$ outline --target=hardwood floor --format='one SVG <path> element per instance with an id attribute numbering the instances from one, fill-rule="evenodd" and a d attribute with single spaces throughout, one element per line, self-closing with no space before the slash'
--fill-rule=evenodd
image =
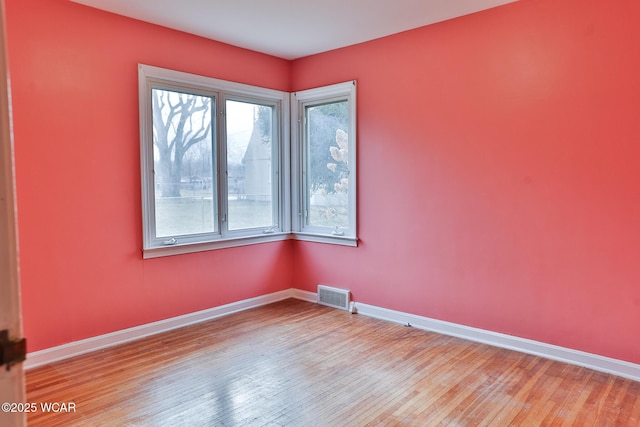
<path id="1" fill-rule="evenodd" d="M 29 402 L 73 402 L 76 412 L 59 413 L 39 411 L 28 415 L 29 426 L 387 426 L 396 425 L 419 426 L 640 426 L 640 383 L 591 370 L 403 326 L 296 300 L 287 300 L 27 371 L 27 396 Z"/>

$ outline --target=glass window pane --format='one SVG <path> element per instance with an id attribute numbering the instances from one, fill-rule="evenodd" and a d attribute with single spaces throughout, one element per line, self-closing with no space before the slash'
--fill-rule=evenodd
<path id="1" fill-rule="evenodd" d="M 305 143 L 306 163 L 305 201 L 306 205 L 306 225 L 315 226 L 345 228 L 349 226 L 349 184 L 348 141 L 349 117 L 348 100 L 306 107 L 305 113 L 307 122 Z"/>
<path id="2" fill-rule="evenodd" d="M 273 125 L 274 111 L 273 107 L 238 101 L 228 100 L 226 104 L 226 108 L 228 203 L 228 230 L 235 230 L 260 227 L 269 227 L 274 225 L 274 215 L 273 172 L 272 157 L 274 138 Z"/>
<path id="3" fill-rule="evenodd" d="M 215 210 L 215 200 L 214 147 L 212 127 L 212 110 L 215 100 L 211 97 L 160 89 L 152 89 L 152 100 L 154 157 L 154 178 L 156 229 L 156 237 L 163 237 L 213 232 L 216 231 Z"/>

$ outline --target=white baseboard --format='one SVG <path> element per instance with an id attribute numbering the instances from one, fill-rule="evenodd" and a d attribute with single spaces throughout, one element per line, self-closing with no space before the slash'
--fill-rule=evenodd
<path id="1" fill-rule="evenodd" d="M 411 314 L 356 302 L 355 312 L 367 316 L 402 324 L 409 325 L 413 327 L 538 356 L 628 378 L 640 382 L 640 365 L 620 360 L 531 340 Z M 317 293 L 292 288 L 285 290 L 216 307 L 107 334 L 29 353 L 23 367 L 29 369 L 64 359 L 189 325 L 290 298 L 317 303 Z"/>
<path id="2" fill-rule="evenodd" d="M 291 297 L 296 299 L 314 303 L 317 303 L 318 301 L 317 293 L 313 292 L 306 291 L 294 288 L 291 289 L 292 293 Z"/>
<path id="3" fill-rule="evenodd" d="M 620 360 L 536 341 L 518 337 L 429 318 L 361 303 L 354 303 L 357 313 L 438 333 L 529 354 L 574 365 L 580 366 L 638 381 L 640 381 L 640 365 Z"/>
<path id="4" fill-rule="evenodd" d="M 159 333 L 212 319 L 294 297 L 297 292 L 305 292 L 295 289 L 289 289 L 192 313 L 134 327 L 58 346 L 26 354 L 27 358 L 23 365 L 24 369 L 30 369 L 64 359 L 131 341 Z"/>

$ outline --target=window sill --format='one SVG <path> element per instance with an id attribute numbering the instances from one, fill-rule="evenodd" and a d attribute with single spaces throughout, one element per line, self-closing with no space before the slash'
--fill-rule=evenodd
<path id="1" fill-rule="evenodd" d="M 358 247 L 358 240 L 356 237 L 338 236 L 324 234 L 306 233 L 298 232 L 293 234 L 293 239 L 303 241 L 323 243 L 341 245 L 345 246 Z"/>
<path id="2" fill-rule="evenodd" d="M 191 243 L 166 246 L 143 249 L 143 259 L 147 259 L 206 251 L 251 245 L 279 241 L 287 240 L 292 238 L 291 233 L 274 233 L 272 234 L 225 239 L 205 242 Z"/>
<path id="3" fill-rule="evenodd" d="M 290 239 L 304 241 L 331 244 L 354 247 L 358 247 L 358 239 L 353 237 L 337 236 L 332 236 L 320 234 L 306 233 L 273 233 L 273 234 L 235 238 L 205 242 L 180 244 L 167 246 L 143 249 L 143 259 L 147 259 L 206 251 L 245 246 L 286 240 Z"/>

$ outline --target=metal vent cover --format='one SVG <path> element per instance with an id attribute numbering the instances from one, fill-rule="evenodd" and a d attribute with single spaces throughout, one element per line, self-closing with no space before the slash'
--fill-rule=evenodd
<path id="1" fill-rule="evenodd" d="M 324 285 L 318 285 L 317 289 L 318 299 L 318 303 L 324 305 L 345 310 L 349 310 L 350 295 L 350 291 L 348 290 L 332 287 Z"/>

